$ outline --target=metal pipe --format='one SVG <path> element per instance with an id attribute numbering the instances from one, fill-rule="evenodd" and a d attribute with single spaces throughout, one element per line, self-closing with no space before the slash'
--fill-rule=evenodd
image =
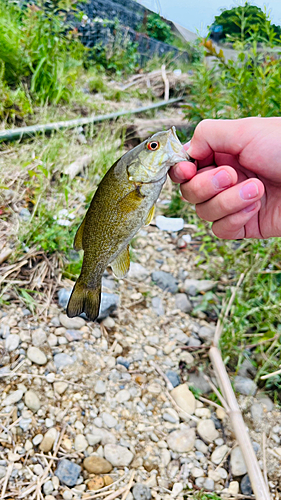
<path id="1" fill-rule="evenodd" d="M 167 101 L 162 101 L 151 105 L 130 110 L 121 110 L 121 111 L 104 115 L 100 115 L 71 120 L 24 127 L 9 129 L 0 132 L 0 142 L 5 141 L 10 141 L 16 139 L 20 139 L 27 136 L 31 137 L 37 133 L 56 131 L 66 128 L 75 128 L 75 127 L 114 119 L 124 115 L 135 114 L 166 106 L 183 100 L 182 96 L 177 98 L 174 98 Z"/>

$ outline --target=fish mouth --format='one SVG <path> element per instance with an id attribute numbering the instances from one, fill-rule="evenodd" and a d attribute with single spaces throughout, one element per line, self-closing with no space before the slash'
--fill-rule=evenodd
<path id="1" fill-rule="evenodd" d="M 195 163 L 196 160 L 191 157 L 184 148 L 179 139 L 176 133 L 176 129 L 175 126 L 172 126 L 170 130 L 169 128 L 170 135 L 172 135 L 173 140 L 172 138 L 173 143 L 175 140 L 178 146 L 179 144 L 181 147 L 181 153 L 183 153 L 182 157 L 181 154 L 177 151 L 175 151 L 178 156 L 177 157 L 175 160 L 175 163 L 182 161 L 188 161 L 194 163 Z"/>

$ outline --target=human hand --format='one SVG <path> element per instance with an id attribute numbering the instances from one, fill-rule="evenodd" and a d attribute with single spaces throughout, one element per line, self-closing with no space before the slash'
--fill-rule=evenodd
<path id="1" fill-rule="evenodd" d="M 197 166 L 189 162 L 181 162 L 170 169 L 170 175 L 173 181 L 180 183 L 183 197 L 188 201 L 196 206 L 196 212 L 202 219 L 213 222 L 212 229 L 216 236 L 226 239 L 257 238 L 266 238 L 274 236 L 281 236 L 281 118 L 259 118 L 255 117 L 235 120 L 203 120 L 196 128 L 191 142 L 185 145 L 189 155 L 197 160 Z"/>

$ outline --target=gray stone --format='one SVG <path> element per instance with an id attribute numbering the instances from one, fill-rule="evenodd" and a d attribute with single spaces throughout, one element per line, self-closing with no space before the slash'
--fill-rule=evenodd
<path id="1" fill-rule="evenodd" d="M 168 370 L 166 373 L 166 375 L 169 380 L 173 386 L 174 387 L 175 387 L 179 386 L 181 382 L 179 377 L 177 373 L 171 370 Z"/>
<path id="2" fill-rule="evenodd" d="M 208 382 L 208 381 L 205 380 L 202 372 L 197 373 L 193 373 L 189 374 L 189 378 L 188 382 L 189 386 L 193 386 L 196 389 L 200 391 L 204 394 L 211 392 L 212 390 Z"/>
<path id="3" fill-rule="evenodd" d="M 141 483 L 137 483 L 133 488 L 133 490 L 132 491 L 134 500 L 149 500 L 152 498 L 150 488 L 146 485 Z"/>
<path id="4" fill-rule="evenodd" d="M 237 446 L 231 451 L 230 460 L 231 471 L 234 477 L 235 476 L 241 476 L 247 473 L 247 470 L 243 457 L 240 447 Z"/>
<path id="5" fill-rule="evenodd" d="M 144 281 L 149 275 L 150 274 L 148 270 L 140 264 L 139 263 L 131 262 L 130 264 L 130 268 L 128 274 L 128 278 L 133 281 Z"/>
<path id="6" fill-rule="evenodd" d="M 59 318 L 61 325 L 67 329 L 72 330 L 78 330 L 84 326 L 85 326 L 86 323 L 84 319 L 80 317 L 76 317 L 70 318 L 65 314 L 61 313 L 59 316 Z"/>
<path id="7" fill-rule="evenodd" d="M 20 218 L 24 221 L 29 221 L 30 217 L 31 217 L 31 213 L 30 212 L 27 208 L 23 207 L 20 211 L 19 214 Z"/>
<path id="8" fill-rule="evenodd" d="M 110 279 L 103 277 L 102 280 L 102 288 L 106 288 L 110 290 L 114 290 L 116 286 L 116 284 L 114 280 L 115 279 Z"/>
<path id="9" fill-rule="evenodd" d="M 47 359 L 46 355 L 37 347 L 31 346 L 28 348 L 27 355 L 28 359 L 34 363 L 39 365 L 43 365 L 47 363 Z"/>
<path id="10" fill-rule="evenodd" d="M 184 290 L 187 294 L 191 295 L 195 295 L 198 293 L 202 292 L 206 292 L 213 289 L 216 286 L 217 282 L 209 280 L 186 279 L 184 283 Z"/>
<path id="11" fill-rule="evenodd" d="M 188 345 L 192 347 L 199 347 L 202 343 L 199 339 L 192 336 L 190 337 L 189 338 Z"/>
<path id="12" fill-rule="evenodd" d="M 264 412 L 263 413 L 263 408 L 261 403 L 255 403 L 251 406 L 251 410 L 250 408 L 252 419 L 256 422 L 260 422 L 262 419 Z"/>
<path id="13" fill-rule="evenodd" d="M 195 442 L 195 447 L 198 451 L 203 453 L 204 455 L 207 454 L 208 450 L 208 446 L 201 440 L 200 439 L 196 439 Z"/>
<path id="14" fill-rule="evenodd" d="M 106 385 L 104 381 L 102 380 L 98 380 L 95 385 L 94 388 L 95 393 L 98 394 L 105 394 L 106 392 Z"/>
<path id="15" fill-rule="evenodd" d="M 103 412 L 101 415 L 102 418 L 105 425 L 109 428 L 115 428 L 118 423 L 118 422 L 115 417 L 111 415 L 111 414 L 107 412 Z"/>
<path id="16" fill-rule="evenodd" d="M 214 491 L 215 484 L 213 479 L 209 478 L 206 478 L 204 481 L 203 486 L 205 490 L 210 491 Z"/>
<path id="17" fill-rule="evenodd" d="M 76 485 L 81 471 L 81 467 L 78 464 L 74 463 L 67 459 L 62 459 L 64 460 L 59 461 L 55 474 L 59 479 L 61 483 L 66 485 L 70 487 L 72 487 Z"/>
<path id="18" fill-rule="evenodd" d="M 156 283 L 156 285 L 160 287 L 162 290 L 166 290 L 174 294 L 178 292 L 178 286 L 177 281 L 174 277 L 174 276 L 169 273 L 167 273 L 163 271 L 154 271 L 152 274 L 152 281 Z"/>
<path id="19" fill-rule="evenodd" d="M 172 415 L 171 413 L 165 412 L 163 414 L 163 418 L 164 420 L 173 424 L 175 424 L 179 422 L 179 418 L 178 415 L 176 419 L 176 416 Z"/>
<path id="20" fill-rule="evenodd" d="M 92 430 L 92 436 L 100 437 L 100 441 L 103 446 L 107 444 L 115 444 L 116 442 L 116 438 L 111 432 L 104 428 L 100 428 L 96 427 Z"/>
<path id="21" fill-rule="evenodd" d="M 68 383 L 59 381 L 54 383 L 54 389 L 57 394 L 61 395 L 65 392 L 68 387 Z"/>
<path id="22" fill-rule="evenodd" d="M 20 389 L 10 393 L 2 402 L 2 406 L 9 406 L 14 404 L 20 401 L 23 395 L 23 390 L 20 390 Z"/>
<path id="23" fill-rule="evenodd" d="M 53 484 L 51 480 L 48 480 L 43 486 L 43 490 L 45 495 L 50 495 L 53 491 L 54 489 Z"/>
<path id="24" fill-rule="evenodd" d="M 117 366 L 119 364 L 123 366 L 127 369 L 129 369 L 131 362 L 127 359 L 121 356 L 118 356 L 116 359 Z"/>
<path id="25" fill-rule="evenodd" d="M 254 378 L 257 372 L 257 369 L 251 362 L 248 358 L 246 359 L 244 359 L 238 371 L 238 375 L 242 377 L 249 378 Z"/>
<path id="26" fill-rule="evenodd" d="M 88 442 L 90 446 L 95 446 L 96 444 L 100 443 L 102 438 L 101 435 L 89 434 L 87 434 L 86 437 Z"/>
<path id="27" fill-rule="evenodd" d="M 201 327 L 198 334 L 201 340 L 202 340 L 206 343 L 211 342 L 213 339 L 215 331 L 215 328 L 204 326 L 202 327 Z"/>
<path id="28" fill-rule="evenodd" d="M 180 430 L 176 430 L 170 433 L 167 439 L 168 446 L 171 450 L 175 452 L 182 453 L 190 451 L 193 449 L 195 441 L 195 432 L 194 428 L 191 428 L 187 426 L 183 425 Z"/>
<path id="29" fill-rule="evenodd" d="M 224 445 L 216 447 L 211 456 L 211 461 L 215 464 L 217 465 L 221 463 L 226 454 L 228 453 L 229 449 L 227 445 Z"/>
<path id="30" fill-rule="evenodd" d="M 54 356 L 54 361 L 56 368 L 60 370 L 67 366 L 68 366 L 74 363 L 73 358 L 69 355 L 65 353 L 59 353 Z"/>
<path id="31" fill-rule="evenodd" d="M 126 389 L 122 389 L 116 394 L 115 398 L 119 403 L 123 403 L 130 400 L 131 396 L 130 392 Z"/>
<path id="32" fill-rule="evenodd" d="M 5 347 L 8 352 L 11 352 L 17 349 L 19 345 L 20 339 L 19 335 L 15 334 L 11 334 L 7 336 L 5 340 Z"/>
<path id="33" fill-rule="evenodd" d="M 257 385 L 256 384 L 253 380 L 239 376 L 236 376 L 234 380 L 234 385 L 235 391 L 239 392 L 240 394 L 247 395 L 255 395 L 257 389 Z"/>
<path id="34" fill-rule="evenodd" d="M 173 232 L 177 232 L 182 230 L 184 226 L 184 219 L 180 218 L 174 218 L 166 217 L 162 215 L 158 215 L 160 216 L 156 216 L 156 225 L 160 230 L 164 231 Z"/>
<path id="35" fill-rule="evenodd" d="M 29 390 L 25 393 L 24 400 L 25 404 L 28 408 L 34 412 L 37 412 L 40 408 L 40 401 L 38 395 L 33 390 Z"/>
<path id="36" fill-rule="evenodd" d="M 250 479 L 248 474 L 246 474 L 242 479 L 240 485 L 240 487 L 242 494 L 247 495 L 252 495 L 253 493 L 253 491 L 251 485 Z"/>
<path id="37" fill-rule="evenodd" d="M 66 309 L 70 296 L 72 291 L 68 289 L 63 288 L 58 291 L 58 299 L 60 307 L 61 307 L 64 309 Z M 56 326 L 58 326 L 57 324 Z"/>
<path id="38" fill-rule="evenodd" d="M 153 297 L 151 302 L 152 308 L 158 316 L 162 316 L 166 313 L 165 312 L 161 298 L 156 296 L 157 297 Z"/>
<path id="39" fill-rule="evenodd" d="M 258 393 L 256 397 L 263 406 L 265 406 L 266 410 L 270 412 L 274 409 L 274 405 L 272 401 L 267 395 L 263 393 Z"/>
<path id="40" fill-rule="evenodd" d="M 132 452 L 126 448 L 122 446 L 115 444 L 106 444 L 104 447 L 104 455 L 106 459 L 107 460 L 115 467 L 122 467 L 129 466 L 129 465 L 132 461 L 134 456 Z"/>
<path id="41" fill-rule="evenodd" d="M 67 342 L 77 341 L 81 340 L 83 338 L 82 333 L 77 330 L 67 330 L 65 333 L 65 338 L 69 341 Z"/>
<path id="42" fill-rule="evenodd" d="M 186 294 L 184 293 L 179 293 L 175 295 L 175 307 L 185 313 L 187 313 L 191 312 L 192 308 L 193 308 L 191 303 Z"/>
<path id="43" fill-rule="evenodd" d="M 33 346 L 38 347 L 39 347 L 44 344 L 45 341 L 46 343 L 47 338 L 46 334 L 42 328 L 38 328 L 32 332 L 32 342 Z"/>

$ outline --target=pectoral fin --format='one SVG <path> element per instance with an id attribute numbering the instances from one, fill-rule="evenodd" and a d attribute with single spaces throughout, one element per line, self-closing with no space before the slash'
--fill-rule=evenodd
<path id="1" fill-rule="evenodd" d="M 127 246 L 117 257 L 110 265 L 114 274 L 117 278 L 124 278 L 128 271 L 129 271 L 130 263 L 129 246 Z"/>
<path id="2" fill-rule="evenodd" d="M 142 202 L 145 196 L 141 194 L 139 185 L 137 186 L 135 190 L 129 193 L 120 200 L 119 205 L 120 209 L 126 213 L 128 213 L 132 212 L 138 208 Z"/>
<path id="3" fill-rule="evenodd" d="M 153 205 L 149 212 L 147 216 L 147 218 L 145 222 L 145 225 L 149 225 L 153 219 L 155 212 L 155 205 Z"/>
<path id="4" fill-rule="evenodd" d="M 80 226 L 79 227 L 75 236 L 74 242 L 74 246 L 73 244 L 75 250 L 78 251 L 83 249 L 82 242 L 84 226 L 85 226 L 85 217 L 84 219 Z"/>

